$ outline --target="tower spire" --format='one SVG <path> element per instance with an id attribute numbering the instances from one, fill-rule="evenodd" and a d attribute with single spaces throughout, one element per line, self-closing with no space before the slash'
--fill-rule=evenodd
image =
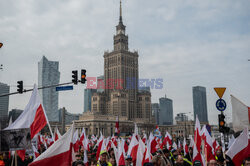
<path id="1" fill-rule="evenodd" d="M 121 0 L 120 1 L 120 12 L 119 23 L 122 23 L 122 5 Z"/>

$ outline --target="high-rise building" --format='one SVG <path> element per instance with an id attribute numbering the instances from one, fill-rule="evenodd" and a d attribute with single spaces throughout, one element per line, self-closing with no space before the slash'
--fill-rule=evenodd
<path id="1" fill-rule="evenodd" d="M 101 84 L 104 83 L 104 75 L 100 75 L 102 76 L 97 77 L 97 92 L 99 93 L 103 93 L 104 91 L 104 87 L 101 86 L 105 84 Z"/>
<path id="2" fill-rule="evenodd" d="M 17 109 L 12 109 L 9 113 L 9 120 L 11 117 L 12 121 L 13 122 L 22 114 L 23 110 Z"/>
<path id="3" fill-rule="evenodd" d="M 163 97 L 159 99 L 160 112 L 159 113 L 159 124 L 162 125 L 173 125 L 173 104 L 172 100 L 166 97 Z"/>
<path id="4" fill-rule="evenodd" d="M 6 127 L 8 121 L 8 117 L 9 101 L 9 96 L 3 96 L 5 97 L 0 97 L 0 120 L 1 124 L 0 125 L 0 129 Z M 8 84 L 0 83 L 0 94 L 4 94 L 9 93 L 10 89 L 10 86 L 6 85 Z"/>
<path id="5" fill-rule="evenodd" d="M 156 124 L 160 125 L 159 124 L 159 118 L 160 108 L 158 103 L 152 103 L 152 114 L 155 118 Z"/>
<path id="6" fill-rule="evenodd" d="M 57 61 L 49 61 L 44 55 L 39 63 L 38 61 L 38 85 L 39 87 L 44 86 L 59 84 L 60 78 L 59 66 L 59 62 Z M 46 88 L 39 91 L 41 95 L 42 102 L 44 107 L 49 121 L 59 122 L 58 111 L 58 93 L 55 88 Z"/>
<path id="7" fill-rule="evenodd" d="M 198 86 L 196 86 L 192 88 L 193 92 L 193 104 L 194 116 L 195 118 L 197 114 L 198 115 L 199 121 L 202 122 L 208 122 L 207 104 L 206 95 L 206 88 L 204 87 Z"/>
<path id="8" fill-rule="evenodd" d="M 176 122 L 183 122 L 188 121 L 188 115 L 187 117 L 186 113 L 178 113 L 175 118 Z"/>
<path id="9" fill-rule="evenodd" d="M 9 100 L 9 96 L 3 96 L 5 97 L 0 97 L 0 116 L 8 116 Z M 6 94 L 10 92 L 10 86 L 6 85 L 8 84 L 0 83 L 0 94 Z"/>
<path id="10" fill-rule="evenodd" d="M 76 125 L 80 128 L 85 127 L 87 134 L 98 134 L 100 130 L 105 135 L 114 134 L 116 118 L 119 117 L 119 125 L 121 133 L 131 133 L 134 128 L 134 121 L 138 124 L 143 131 L 147 132 L 155 127 L 155 118 L 152 119 L 151 104 L 151 93 L 149 88 L 143 88 L 139 91 L 138 85 L 139 75 L 138 76 L 139 71 L 138 60 L 139 56 L 137 51 L 130 51 L 128 45 L 128 36 L 125 32 L 125 26 L 122 19 L 122 13 L 121 0 L 120 3 L 120 9 L 119 22 L 116 28 L 116 32 L 113 38 L 113 50 L 104 52 L 104 82 L 103 80 L 104 91 L 100 91 L 98 87 L 97 93 L 93 93 L 91 100 L 91 112 L 88 111 L 83 113 Z"/>
<path id="11" fill-rule="evenodd" d="M 84 112 L 91 111 L 91 99 L 94 93 L 98 92 L 97 91 L 96 89 L 85 89 L 84 92 Z"/>

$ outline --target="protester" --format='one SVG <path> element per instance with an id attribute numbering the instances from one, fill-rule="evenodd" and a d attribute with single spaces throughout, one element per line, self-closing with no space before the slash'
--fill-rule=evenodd
<path id="1" fill-rule="evenodd" d="M 82 161 L 81 155 L 78 153 L 75 155 L 76 162 L 75 160 L 72 164 L 72 166 L 76 166 L 76 163 L 78 163 L 78 161 Z"/>
<path id="2" fill-rule="evenodd" d="M 111 166 L 116 166 L 116 162 L 115 158 L 111 157 L 109 160 L 109 162 L 113 165 Z"/>
<path id="3" fill-rule="evenodd" d="M 153 165 L 156 166 L 161 166 L 162 160 L 162 159 L 161 155 L 155 155 L 154 157 L 153 155 L 152 161 Z"/>
<path id="4" fill-rule="evenodd" d="M 243 162 L 243 166 L 250 166 L 250 157 L 246 158 Z"/>
<path id="5" fill-rule="evenodd" d="M 218 164 L 216 160 L 213 159 L 211 160 L 207 163 L 207 166 L 218 166 Z"/>
<path id="6" fill-rule="evenodd" d="M 132 157 L 129 155 L 128 155 L 125 161 L 125 166 L 132 166 L 133 165 L 132 161 Z"/>
<path id="7" fill-rule="evenodd" d="M 104 150 L 100 152 L 100 159 L 97 163 L 97 166 L 112 166 L 112 165 L 109 161 L 108 163 L 108 158 L 107 157 L 108 153 Z"/>

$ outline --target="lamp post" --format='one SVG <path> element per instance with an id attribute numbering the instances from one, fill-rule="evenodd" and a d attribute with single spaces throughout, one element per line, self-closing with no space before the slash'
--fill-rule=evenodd
<path id="1" fill-rule="evenodd" d="M 188 121 L 188 117 L 187 114 L 191 114 L 191 112 L 187 112 L 189 113 L 183 113 L 183 117 L 184 119 L 185 125 L 184 123 L 185 127 L 185 138 L 187 138 L 187 132 L 186 125 L 186 121 Z M 184 116 L 185 114 L 186 116 L 185 118 Z M 187 120 L 186 118 L 187 116 Z"/>

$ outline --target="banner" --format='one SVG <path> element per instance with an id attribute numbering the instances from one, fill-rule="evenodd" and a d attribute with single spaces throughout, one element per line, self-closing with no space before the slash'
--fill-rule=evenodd
<path id="1" fill-rule="evenodd" d="M 12 151 L 26 149 L 31 149 L 31 141 L 30 128 L 23 128 L 21 129 L 17 129 L 5 130 L 1 130 L 0 133 L 0 151 Z"/>

